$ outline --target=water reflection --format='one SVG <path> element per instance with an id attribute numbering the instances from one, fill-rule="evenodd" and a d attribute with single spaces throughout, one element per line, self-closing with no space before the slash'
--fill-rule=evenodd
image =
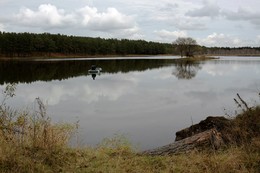
<path id="1" fill-rule="evenodd" d="M 197 73 L 201 68 L 201 65 L 200 64 L 196 62 L 197 63 L 193 62 L 176 62 L 174 71 L 171 73 L 174 75 L 179 79 L 191 79 L 195 77 Z"/>
<path id="2" fill-rule="evenodd" d="M 102 67 L 104 72 L 109 73 L 116 73 L 121 72 L 126 73 L 132 71 L 144 71 L 148 69 L 161 68 L 159 67 L 167 66 L 175 61 L 171 59 L 126 59 L 128 60 L 121 59 L 117 60 L 117 59 L 104 60 L 100 60 L 64 61 L 5 61 L 0 61 L 0 84 L 9 83 L 30 83 L 36 81 L 44 81 L 61 80 L 68 79 L 73 77 L 82 76 L 91 76 L 94 80 L 96 77 L 95 73 L 94 75 L 88 73 L 89 68 L 94 64 L 98 66 L 98 67 Z"/>
<path id="3" fill-rule="evenodd" d="M 80 120 L 80 131 L 82 141 L 86 144 L 94 146 L 104 138 L 112 136 L 116 133 L 125 133 L 134 144 L 139 144 L 140 149 L 147 149 L 167 144 L 173 141 L 175 137 L 175 132 L 187 126 L 191 125 L 191 116 L 194 124 L 207 116 L 212 115 L 224 115 L 223 109 L 233 110 L 236 106 L 232 101 L 237 92 L 246 100 L 254 99 L 254 96 L 259 93 L 260 83 L 259 77 L 260 73 L 260 60 L 249 63 L 245 61 L 219 60 L 210 61 L 199 64 L 176 64 L 172 61 L 156 60 L 90 60 L 92 61 L 48 62 L 41 62 L 38 64 L 34 62 L 18 62 L 0 63 L 0 76 L 1 82 L 6 83 L 12 81 L 16 81 L 20 82 L 17 86 L 16 97 L 12 104 L 23 108 L 31 104 L 37 96 L 41 98 L 48 104 L 48 111 L 54 121 L 73 122 Z M 97 74 L 95 83 L 88 71 L 93 64 L 103 68 L 103 73 L 99 77 Z M 175 73 L 180 74 L 184 79 L 188 78 L 191 80 L 178 80 L 178 77 L 173 77 L 173 68 Z M 14 69 L 7 69 L 10 67 Z"/>
<path id="4" fill-rule="evenodd" d="M 172 72 L 178 79 L 191 79 L 195 77 L 198 72 L 202 67 L 202 63 L 177 62 L 173 59 L 109 59 L 95 60 L 91 59 L 93 60 L 61 61 L 62 60 L 56 61 L 17 61 L 13 60 L 9 61 L 0 61 L 0 84 L 9 83 L 30 83 L 36 81 L 42 81 L 63 80 L 75 77 L 82 76 L 88 76 L 93 77 L 91 78 L 96 80 L 97 74 L 92 74 L 94 75 L 88 73 L 89 68 L 94 64 L 99 67 L 102 67 L 104 73 L 109 73 L 113 74 L 121 72 L 124 73 L 136 71 L 140 72 L 147 70 L 156 69 L 169 66 L 176 66 Z M 234 64 L 243 64 L 247 65 L 256 64 L 260 64 L 260 61 L 256 58 L 252 59 L 248 58 L 243 58 L 245 59 L 232 57 L 231 58 L 215 60 L 216 61 L 211 61 L 211 67 L 215 69 L 217 64 L 232 65 L 232 68 L 235 68 Z M 221 73 L 221 71 L 214 69 L 212 73 Z"/>

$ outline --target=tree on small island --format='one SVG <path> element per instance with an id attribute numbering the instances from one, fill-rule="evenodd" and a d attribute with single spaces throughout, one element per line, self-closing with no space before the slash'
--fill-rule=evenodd
<path id="1" fill-rule="evenodd" d="M 180 53 L 181 57 L 185 56 L 188 57 L 193 57 L 198 47 L 198 45 L 196 40 L 190 37 L 181 37 L 177 38 L 173 43 L 173 46 L 176 48 L 179 53 Z"/>

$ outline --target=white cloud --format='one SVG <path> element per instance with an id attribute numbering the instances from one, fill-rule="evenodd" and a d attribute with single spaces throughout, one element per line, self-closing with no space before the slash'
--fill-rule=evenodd
<path id="1" fill-rule="evenodd" d="M 218 6 L 216 1 L 214 0 L 205 0 L 203 1 L 203 5 L 202 7 L 191 10 L 189 10 L 186 14 L 187 16 L 196 17 L 209 17 L 214 18 L 220 15 L 220 7 Z"/>
<path id="2" fill-rule="evenodd" d="M 199 39 L 198 41 L 200 45 L 211 46 L 222 46 L 235 47 L 242 46 L 243 42 L 238 38 L 235 38 L 228 35 L 226 35 L 222 33 L 214 33 L 210 35 L 209 35 L 204 39 Z"/>
<path id="3" fill-rule="evenodd" d="M 161 41 L 162 40 L 172 42 L 179 37 L 187 37 L 187 32 L 185 31 L 169 31 L 162 29 L 164 30 L 156 31 L 155 30 L 155 34 L 157 34 Z"/>
<path id="4" fill-rule="evenodd" d="M 50 28 L 57 27 L 61 27 L 69 25 L 75 23 L 75 16 L 72 14 L 66 14 L 65 10 L 61 9 L 59 9 L 55 6 L 50 4 L 43 4 L 39 6 L 37 11 L 34 11 L 28 8 L 24 8 L 20 9 L 19 13 L 15 15 L 15 21 L 21 24 L 26 26 L 37 27 Z"/>
<path id="5" fill-rule="evenodd" d="M 127 15 L 124 14 L 119 12 L 116 8 L 107 8 L 105 12 L 99 12 L 97 8 L 87 6 L 76 11 L 80 17 L 80 25 L 87 29 L 89 29 L 93 31 L 99 31 L 107 33 L 112 37 L 122 38 L 137 39 L 141 39 L 145 36 L 141 34 L 140 35 L 140 30 L 135 21 L 133 16 Z"/>
<path id="6" fill-rule="evenodd" d="M 106 12 L 98 12 L 97 8 L 93 7 L 93 8 L 87 6 L 79 10 L 79 13 L 83 16 L 82 25 L 93 30 L 106 31 L 111 30 L 130 29 L 135 28 L 136 24 L 133 17 L 132 16 L 128 16 L 121 13 L 116 9 L 114 8 L 107 8 Z"/>
<path id="7" fill-rule="evenodd" d="M 99 31 L 105 33 L 111 37 L 134 38 L 140 39 L 142 36 L 139 32 L 140 30 L 135 21 L 133 16 L 127 15 L 121 13 L 115 8 L 108 8 L 103 12 L 99 12 L 97 8 L 93 7 L 86 6 L 82 8 L 78 9 L 74 9 L 69 13 L 64 10 L 65 9 L 60 9 L 55 6 L 51 4 L 41 4 L 36 11 L 29 8 L 22 8 L 14 17 L 12 23 L 16 25 L 22 25 L 26 27 L 33 27 L 42 29 L 46 30 L 51 29 L 86 29 L 95 32 Z"/>

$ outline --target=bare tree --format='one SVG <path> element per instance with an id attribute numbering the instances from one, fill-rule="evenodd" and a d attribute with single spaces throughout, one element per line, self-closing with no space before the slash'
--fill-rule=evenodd
<path id="1" fill-rule="evenodd" d="M 195 52 L 198 46 L 198 45 L 195 39 L 194 39 L 190 37 L 181 37 L 177 38 L 173 43 L 173 46 L 177 47 L 176 48 L 180 53 L 181 57 L 185 56 L 190 57 L 194 56 L 194 52 Z"/>

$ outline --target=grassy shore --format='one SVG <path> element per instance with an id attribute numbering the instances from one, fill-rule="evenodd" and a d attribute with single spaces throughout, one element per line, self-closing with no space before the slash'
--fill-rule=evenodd
<path id="1" fill-rule="evenodd" d="M 168 156 L 149 156 L 139 154 L 124 137 L 117 137 L 110 139 L 105 139 L 101 144 L 94 148 L 88 147 L 71 147 L 68 143 L 71 137 L 77 134 L 77 124 L 59 124 L 52 123 L 46 112 L 44 104 L 37 97 L 36 101 L 38 108 L 32 112 L 28 111 L 18 111 L 11 108 L 6 105 L 5 101 L 14 95 L 14 86 L 7 86 L 0 108 L 0 172 L 14 172 L 18 173 L 23 172 L 94 172 L 118 172 L 122 173 L 127 172 L 149 173 L 152 172 L 180 172 L 191 173 L 212 172 L 216 173 L 231 172 L 256 173 L 260 171 L 260 107 L 247 108 L 242 103 L 240 106 L 243 111 L 232 120 L 232 128 L 230 128 L 230 137 L 234 140 L 233 144 L 224 147 L 216 151 L 206 149 L 203 151 L 193 151 L 184 154 Z"/>

